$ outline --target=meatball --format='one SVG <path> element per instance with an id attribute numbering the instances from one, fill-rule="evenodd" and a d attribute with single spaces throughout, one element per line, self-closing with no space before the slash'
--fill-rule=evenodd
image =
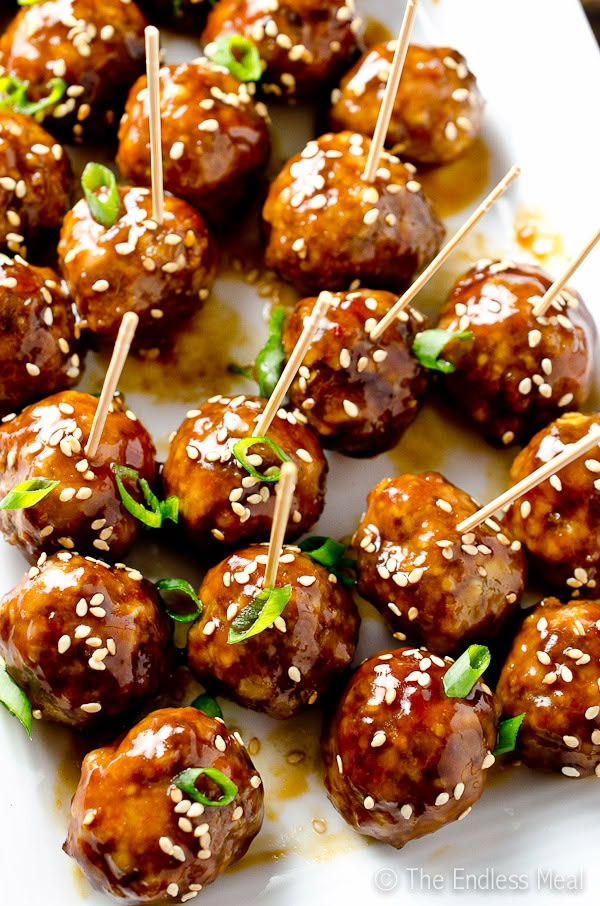
<path id="1" fill-rule="evenodd" d="M 0 39 L 0 75 L 8 75 L 28 83 L 27 94 L 29 100 L 37 101 L 50 95 L 52 79 L 63 79 L 67 85 L 65 95 L 52 107 L 45 110 L 44 122 L 48 129 L 77 141 L 92 137 L 105 139 L 107 129 L 112 132 L 121 113 L 126 92 L 143 70 L 145 61 L 144 38 L 145 18 L 132 0 L 72 0 L 56 2 L 43 0 L 19 10 Z"/>
<path id="2" fill-rule="evenodd" d="M 220 396 L 212 398 L 198 409 L 190 411 L 173 438 L 162 475 L 165 494 L 178 496 L 180 502 L 179 520 L 190 537 L 200 544 L 215 540 L 231 545 L 268 538 L 270 532 L 274 507 L 274 484 L 250 475 L 234 458 L 231 448 L 237 440 L 253 435 L 254 426 L 264 408 L 264 401 L 251 397 L 239 396 L 233 399 Z M 298 479 L 292 503 L 291 518 L 286 534 L 288 538 L 294 538 L 309 530 L 319 517 L 323 509 L 327 463 L 313 432 L 305 426 L 305 416 L 280 409 L 268 432 L 268 438 L 293 460 L 298 468 Z M 272 467 L 279 467 L 281 461 L 266 444 L 257 443 L 246 453 L 259 473 L 264 475 Z"/>
<path id="3" fill-rule="evenodd" d="M 58 249 L 61 269 L 78 306 L 84 328 L 101 338 L 112 341 L 116 338 L 124 312 L 135 311 L 141 319 L 135 336 L 137 346 L 159 345 L 203 304 L 215 277 L 217 253 L 216 246 L 200 214 L 186 202 L 169 196 L 165 196 L 163 225 L 158 225 L 152 218 L 152 204 L 149 190 L 145 188 L 121 188 L 121 215 L 108 229 L 95 220 L 85 199 L 81 199 L 65 217 Z"/>
<path id="4" fill-rule="evenodd" d="M 402 291 L 433 258 L 439 249 L 445 232 L 414 176 L 414 168 L 386 152 L 382 153 L 374 184 L 368 184 L 362 179 L 371 140 L 356 133 L 344 132 L 337 134 L 329 133 L 309 143 L 302 152 L 289 160 L 271 186 L 262 212 L 268 238 L 265 255 L 265 264 L 307 294 L 317 293 L 325 286 L 331 291 L 347 289 L 356 280 L 371 287 Z"/>
<path id="5" fill-rule="evenodd" d="M 490 690 L 480 679 L 465 698 L 448 698 L 443 687 L 443 678 L 452 660 L 442 659 L 424 649 L 401 648 L 375 655 L 364 662 L 349 681 L 334 714 L 324 729 L 322 743 L 326 787 L 333 805 L 355 830 L 401 849 L 408 841 L 435 831 L 447 823 L 464 818 L 484 792 L 486 769 L 493 765 L 497 725 L 497 706 Z"/>
<path id="6" fill-rule="evenodd" d="M 471 532 L 460 534 L 455 526 L 478 509 L 476 502 L 466 493 L 434 471 L 382 480 L 368 495 L 368 506 L 353 540 L 357 553 L 358 589 L 382 614 L 396 638 L 422 641 L 436 654 L 454 653 L 475 641 L 484 642 L 494 637 L 511 616 L 523 591 L 525 575 L 525 561 L 520 542 L 515 540 L 491 518 Z"/>
<path id="7" fill-rule="evenodd" d="M 255 597 L 263 587 L 268 544 L 252 546 L 233 553 L 207 573 L 199 592 L 204 607 L 201 619 L 192 626 L 188 639 L 187 655 L 190 668 L 203 681 L 244 706 L 263 712 L 274 718 L 288 718 L 314 704 L 350 664 L 354 655 L 360 621 L 356 607 L 349 593 L 328 570 L 294 547 L 284 547 L 279 562 L 277 586 L 291 586 L 291 596 L 282 613 L 268 629 L 239 643 L 229 644 L 227 640 L 232 621 Z"/>
<path id="8" fill-rule="evenodd" d="M 24 509 L 0 509 L 0 529 L 9 543 L 17 545 L 29 562 L 36 562 L 41 553 L 65 549 L 97 555 L 116 561 L 123 558 L 139 535 L 143 525 L 123 506 L 111 465 L 118 464 L 135 470 L 153 487 L 156 475 L 155 452 L 151 437 L 132 412 L 117 399 L 112 404 L 97 453 L 89 462 L 84 452 L 98 402 L 92 395 L 74 391 L 63 391 L 30 406 L 17 415 L 6 416 L 0 426 L 0 496 L 4 496 L 16 485 L 26 481 L 43 478 L 60 482 L 39 503 Z M 136 497 L 133 486 L 129 492 Z"/>
<path id="9" fill-rule="evenodd" d="M 81 778 L 72 803 L 65 851 L 76 860 L 92 887 L 133 904 L 158 903 L 190 900 L 244 854 L 261 827 L 263 818 L 262 782 L 237 734 L 230 734 L 223 722 L 192 708 L 165 708 L 151 713 L 113 744 L 90 752 L 83 761 Z M 230 803 L 210 776 L 200 772 L 196 795 L 185 794 L 174 781 L 186 770 L 217 771 L 237 789 Z M 204 805 L 200 797 L 216 802 L 225 797 L 226 805 Z"/>
<path id="10" fill-rule="evenodd" d="M 570 408 L 576 409 L 584 404 L 590 393 L 594 376 L 594 356 L 597 344 L 597 334 L 593 319 L 577 293 L 564 290 L 543 318 L 533 316 L 533 306 L 552 284 L 552 279 L 536 266 L 484 260 L 473 267 L 457 282 L 440 314 L 439 327 L 450 331 L 467 330 L 473 335 L 470 339 L 451 343 L 446 347 L 445 356 L 457 369 L 444 377 L 444 389 L 492 443 L 507 445 L 513 442 L 526 442 L 534 432 Z"/>
<path id="11" fill-rule="evenodd" d="M 69 160 L 60 144 L 56 143 L 48 132 L 27 116 L 6 111 L 0 111 L 0 248 L 4 247 L 15 253 L 25 253 L 25 243 L 39 236 L 42 231 L 58 229 L 69 203 L 71 169 Z"/>
<path id="12" fill-rule="evenodd" d="M 508 717 L 526 714 L 517 738 L 516 750 L 519 757 L 530 767 L 560 772 L 568 777 L 600 776 L 600 715 L 599 697 L 600 675 L 600 600 L 572 601 L 565 604 L 554 598 L 547 598 L 540 603 L 526 619 L 516 636 L 511 650 L 502 670 L 497 690 L 504 714 Z"/>
<path id="13" fill-rule="evenodd" d="M 175 30 L 196 30 L 203 27 L 208 13 L 215 0 L 139 0 L 138 4 L 145 14 L 153 21 L 164 23 Z"/>
<path id="14" fill-rule="evenodd" d="M 506 510 L 505 522 L 526 549 L 532 567 L 539 575 L 544 587 L 561 595 L 595 597 L 600 560 L 600 452 L 594 451 L 581 457 L 522 496 Z M 510 472 L 511 485 L 515 484 L 583 437 L 595 426 L 600 426 L 600 414 L 567 413 L 536 434 L 515 459 Z"/>
<path id="15" fill-rule="evenodd" d="M 373 456 L 394 446 L 415 417 L 428 385 L 427 373 L 411 352 L 415 335 L 425 327 L 423 315 L 413 309 L 404 310 L 376 343 L 370 339 L 369 332 L 398 300 L 391 292 L 366 290 L 335 294 L 327 316 L 323 318 L 289 392 L 290 402 L 307 416 L 309 426 L 315 430 L 323 445 L 352 456 Z M 282 339 L 286 356 L 290 355 L 302 332 L 304 320 L 314 308 L 315 298 L 307 298 L 300 301 L 286 321 Z"/>
<path id="16" fill-rule="evenodd" d="M 0 254 L 0 415 L 5 415 L 49 394 L 70 387 L 80 376 L 82 347 L 79 342 L 74 310 L 66 285 L 55 272 L 48 268 L 35 267 L 20 258 L 12 259 Z"/>
<path id="17" fill-rule="evenodd" d="M 219 0 L 210 14 L 202 38 L 205 45 L 221 36 L 241 34 L 255 43 L 266 67 L 260 84 L 263 93 L 289 99 L 315 97 L 343 74 L 359 49 L 357 34 L 361 31 L 362 20 L 356 16 L 355 0 L 283 0 L 276 4 L 269 0 Z"/>
<path id="18" fill-rule="evenodd" d="M 425 164 L 441 164 L 449 162 L 460 156 L 471 146 L 481 127 L 484 105 L 475 77 L 468 68 L 464 56 L 449 47 L 426 47 L 411 43 L 408 49 L 386 139 L 386 145 L 403 158 Z M 347 129 L 369 135 L 373 134 L 396 47 L 396 40 L 372 46 L 344 77 L 338 89 L 334 89 L 329 119 L 331 130 L 338 131 Z"/>
<path id="19" fill-rule="evenodd" d="M 221 226 L 230 223 L 231 211 L 249 196 L 268 160 L 270 152 L 267 110 L 264 104 L 254 102 L 248 87 L 225 69 L 203 58 L 192 63 L 165 66 L 160 69 L 160 100 L 165 188 L 175 196 L 185 199 L 201 211 L 210 223 Z M 118 164 L 125 178 L 140 185 L 151 185 L 148 94 L 146 76 L 142 76 L 131 89 L 119 132 Z"/>
<path id="20" fill-rule="evenodd" d="M 14 589 L 3 597 L 0 603 L 0 650 L 9 673 L 26 694 L 39 717 L 85 729 L 131 713 L 160 688 L 170 671 L 170 622 L 159 603 L 154 587 L 143 579 L 140 573 L 121 564 L 112 567 L 100 561 L 64 551 L 47 558 L 45 554 Z"/>

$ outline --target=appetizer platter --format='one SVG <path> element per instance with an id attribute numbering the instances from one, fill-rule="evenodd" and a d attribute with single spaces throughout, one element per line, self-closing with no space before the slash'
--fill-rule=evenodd
<path id="1" fill-rule="evenodd" d="M 404 898 L 428 904 L 460 894 L 485 903 L 593 902 L 600 879 L 594 834 L 600 797 L 600 605 L 597 600 L 600 398 L 598 213 L 600 202 L 595 133 L 584 86 L 598 84 L 600 58 L 578 0 L 560 4 L 432 0 L 289 3 L 197 2 L 21 0 L 0 13 L 0 160 L 15 176 L 0 172 L 0 219 L 0 293 L 13 294 L 26 314 L 8 310 L 0 390 L 0 594 L 0 782 L 3 900 L 51 906 L 84 902 L 324 904 L 337 896 L 350 906 Z M 45 71 L 46 15 L 68 30 L 67 51 Z M 520 481 L 520 498 L 484 507 Z M 422 127 L 424 103 L 440 106 Z"/>

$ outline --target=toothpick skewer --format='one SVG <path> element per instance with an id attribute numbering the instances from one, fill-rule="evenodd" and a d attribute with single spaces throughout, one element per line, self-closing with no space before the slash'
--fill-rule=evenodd
<path id="1" fill-rule="evenodd" d="M 275 586 L 280 557 L 296 485 L 298 470 L 294 462 L 284 462 L 281 467 L 281 474 L 277 484 L 276 499 L 270 537 L 268 557 L 265 572 L 264 587 L 271 588 Z"/>
<path id="2" fill-rule="evenodd" d="M 387 135 L 400 80 L 409 44 L 410 36 L 414 22 L 418 0 L 408 0 L 407 6 L 397 42 L 396 47 L 372 139 L 368 157 L 362 177 L 366 182 L 373 182 Z"/>
<path id="3" fill-rule="evenodd" d="M 514 165 L 480 205 L 447 243 L 421 274 L 388 312 L 375 326 L 370 333 L 371 340 L 376 341 L 395 320 L 445 261 L 464 237 L 487 212 L 494 203 L 507 189 L 521 171 L 519 166 Z"/>
<path id="4" fill-rule="evenodd" d="M 544 295 L 533 307 L 533 315 L 536 317 L 541 317 L 545 315 L 549 307 L 565 286 L 573 274 L 578 268 L 600 239 L 600 229 L 598 229 L 575 257 L 563 273 L 549 288 Z"/>
<path id="5" fill-rule="evenodd" d="M 600 446 L 600 426 L 593 426 L 585 436 L 575 443 L 567 446 L 560 454 L 553 458 L 471 516 L 457 525 L 457 532 L 462 533 L 469 532 L 491 516 L 498 510 L 507 506 L 548 478 L 596 446 Z"/>
<path id="6" fill-rule="evenodd" d="M 160 225 L 164 222 L 164 195 L 160 108 L 160 85 L 159 78 L 160 56 L 160 38 L 158 28 L 149 25 L 145 30 L 145 36 L 149 116 L 151 167 L 152 204 L 153 220 Z"/>
<path id="7" fill-rule="evenodd" d="M 138 314 L 129 311 L 123 317 L 109 365 L 87 443 L 84 451 L 87 458 L 91 459 L 96 454 L 112 400 L 126 360 L 139 320 Z"/>

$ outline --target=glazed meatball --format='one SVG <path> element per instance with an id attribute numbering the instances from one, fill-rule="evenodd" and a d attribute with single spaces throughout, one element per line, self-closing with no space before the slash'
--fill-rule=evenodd
<path id="1" fill-rule="evenodd" d="M 447 823 L 464 818 L 484 791 L 486 770 L 493 764 L 497 724 L 497 706 L 490 690 L 480 679 L 465 698 L 449 698 L 445 692 L 442 680 L 451 662 L 451 658 L 442 659 L 424 649 L 401 648 L 375 655 L 364 662 L 349 681 L 335 712 L 323 731 L 322 752 L 325 769 L 325 783 L 332 803 L 346 821 L 358 832 L 401 848 L 409 841 L 435 831 Z"/>
<path id="2" fill-rule="evenodd" d="M 70 387 L 80 376 L 82 348 L 78 338 L 74 310 L 66 285 L 55 272 L 48 268 L 35 267 L 20 258 L 12 259 L 0 254 L 0 415 L 5 415 L 49 394 Z"/>
<path id="3" fill-rule="evenodd" d="M 165 188 L 175 196 L 185 199 L 201 211 L 210 223 L 218 225 L 229 223 L 232 209 L 239 205 L 251 192 L 269 158 L 270 146 L 266 106 L 255 103 L 247 85 L 236 78 L 227 70 L 202 58 L 192 63 L 165 66 L 160 69 L 160 98 Z M 146 77 L 142 76 L 131 90 L 120 128 L 117 162 L 124 176 L 136 184 L 151 185 L 148 94 Z"/>
<path id="4" fill-rule="evenodd" d="M 170 624 L 160 605 L 154 588 L 136 571 L 121 565 L 112 567 L 100 561 L 63 551 L 48 558 L 43 554 L 38 563 L 0 603 L 0 650 L 9 673 L 26 694 L 38 717 L 85 729 L 131 713 L 160 688 L 170 671 Z"/>
<path id="5" fill-rule="evenodd" d="M 71 166 L 61 145 L 56 143 L 48 132 L 27 116 L 7 111 L 0 111 L 0 248 L 4 247 L 15 253 L 26 253 L 25 243 L 39 236 L 42 231 L 58 229 L 69 204 Z"/>
<path id="6" fill-rule="evenodd" d="M 242 35 L 254 42 L 266 67 L 260 85 L 263 93 L 289 99 L 313 97 L 329 87 L 347 68 L 359 48 L 357 35 L 361 30 L 362 20 L 357 17 L 354 0 L 284 0 L 275 4 L 270 0 L 219 0 L 210 14 L 202 38 L 205 45 L 223 35 Z"/>
<path id="7" fill-rule="evenodd" d="M 461 54 L 449 47 L 426 47 L 411 43 L 408 49 L 386 139 L 386 145 L 403 158 L 425 164 L 442 164 L 454 160 L 469 148 L 479 132 L 483 116 L 484 102 L 474 77 Z M 371 136 L 374 131 L 396 46 L 396 40 L 372 46 L 344 77 L 338 89 L 334 89 L 329 117 L 331 130 L 338 131 L 347 129 Z"/>
<path id="8" fill-rule="evenodd" d="M 401 312 L 394 324 L 374 343 L 368 333 L 398 300 L 394 294 L 383 291 L 360 290 L 356 292 L 335 294 L 327 315 L 321 322 L 289 392 L 291 403 L 303 412 L 324 445 L 351 456 L 372 456 L 394 447 L 416 415 L 428 385 L 427 371 L 421 366 L 411 351 L 416 334 L 425 327 L 423 315 L 413 309 Z M 316 299 L 308 298 L 300 301 L 286 321 L 282 339 L 286 356 L 290 355 L 302 331 L 305 318 L 312 312 Z"/>
<path id="9" fill-rule="evenodd" d="M 347 290 L 355 279 L 370 287 L 402 291 L 438 252 L 445 231 L 414 177 L 414 167 L 383 151 L 374 184 L 368 184 L 362 179 L 371 140 L 356 133 L 343 132 L 338 134 L 329 133 L 308 144 L 301 153 L 291 158 L 271 185 L 263 210 L 268 239 L 265 254 L 265 264 L 307 294 L 318 293 L 325 285 L 330 291 Z"/>
<path id="10" fill-rule="evenodd" d="M 284 547 L 279 563 L 276 586 L 291 585 L 291 596 L 283 612 L 268 629 L 241 642 L 229 644 L 227 640 L 232 621 L 253 600 L 263 587 L 269 546 L 265 544 L 246 548 L 231 555 L 208 572 L 198 594 L 204 607 L 201 619 L 190 630 L 187 652 L 189 666 L 200 679 L 242 705 L 266 713 L 273 718 L 289 718 L 315 703 L 353 660 L 358 635 L 359 619 L 356 607 L 349 593 L 328 570 L 294 547 Z"/>
<path id="11" fill-rule="evenodd" d="M 145 67 L 144 32 L 146 20 L 134 2 L 126 0 L 43 0 L 19 10 L 0 39 L 0 75 L 8 75 L 28 83 L 27 94 L 29 100 L 37 101 L 50 95 L 52 79 L 61 78 L 66 84 L 66 92 L 56 105 L 44 111 L 44 123 L 48 129 L 77 141 L 90 137 L 105 139 L 107 129 L 112 133 L 121 113 L 126 92 Z"/>
<path id="12" fill-rule="evenodd" d="M 125 555 L 139 535 L 142 525 L 123 505 L 116 483 L 112 465 L 117 464 L 134 469 L 154 487 L 156 474 L 155 453 L 152 439 L 133 413 L 116 398 L 109 412 L 97 453 L 89 462 L 84 453 L 98 402 L 92 395 L 74 391 L 66 391 L 47 398 L 26 408 L 18 415 L 6 416 L 0 426 L 0 496 L 4 497 L 16 485 L 26 481 L 43 478 L 60 482 L 41 501 L 25 509 L 0 509 L 0 529 L 9 543 L 17 545 L 30 562 L 35 562 L 42 553 L 64 549 L 87 553 L 117 561 Z M 132 496 L 139 496 L 135 487 L 127 488 Z"/>
<path id="13" fill-rule="evenodd" d="M 561 595 L 595 597 L 600 560 L 600 451 L 594 450 L 572 463 L 519 498 L 506 512 L 505 522 L 525 547 L 532 566 L 545 587 Z M 517 456 L 509 472 L 512 486 L 584 436 L 596 426 L 600 426 L 600 414 L 567 413 L 534 436 L 530 442 Z"/>
<path id="14" fill-rule="evenodd" d="M 526 619 L 516 636 L 510 653 L 503 667 L 497 690 L 504 714 L 508 717 L 526 714 L 517 737 L 516 753 L 529 767 L 560 772 L 568 777 L 600 776 L 600 671 L 600 600 L 572 601 L 564 604 L 554 598 L 547 598 L 540 603 Z"/>
<path id="15" fill-rule="evenodd" d="M 254 427 L 264 408 L 264 401 L 251 397 L 239 396 L 233 399 L 219 396 L 213 398 L 196 410 L 191 410 L 173 438 L 163 472 L 164 495 L 176 495 L 180 501 L 179 520 L 190 537 L 200 544 L 215 540 L 231 545 L 268 538 L 270 533 L 275 499 L 273 483 L 252 476 L 233 458 L 232 447 L 238 439 L 253 436 Z M 305 417 L 300 413 L 280 409 L 268 430 L 268 438 L 293 460 L 298 468 L 298 479 L 292 503 L 291 518 L 286 534 L 289 540 L 309 530 L 319 517 L 323 509 L 327 463 L 313 432 L 305 426 Z M 261 475 L 282 464 L 266 444 L 255 444 L 246 452 Z"/>
<path id="16" fill-rule="evenodd" d="M 154 711 L 113 744 L 90 752 L 83 761 L 81 778 L 71 806 L 71 818 L 64 850 L 76 860 L 92 887 L 133 904 L 177 902 L 190 900 L 230 865 L 241 858 L 260 829 L 263 817 L 262 782 L 237 734 L 230 734 L 223 722 L 192 708 L 168 708 Z M 183 792 L 174 782 L 183 771 L 195 769 L 218 771 L 237 788 L 232 800 L 224 805 L 203 805 L 198 796 L 216 802 L 223 797 L 218 786 L 205 774 L 200 773 L 195 797 Z"/>
<path id="17" fill-rule="evenodd" d="M 139 0 L 139 5 L 143 12 L 153 21 L 164 23 L 175 30 L 196 30 L 203 27 L 207 15 L 215 0 Z"/>
<path id="18" fill-rule="evenodd" d="M 494 520 L 489 519 L 471 532 L 460 534 L 456 529 L 457 524 L 477 511 L 478 505 L 468 494 L 433 471 L 417 475 L 409 474 L 381 481 L 368 495 L 368 506 L 353 540 L 356 549 L 360 591 L 382 614 L 396 638 L 421 640 L 436 654 L 454 653 L 475 641 L 484 642 L 494 637 L 513 613 L 524 588 L 525 561 L 520 542 L 512 539 Z"/>
<path id="19" fill-rule="evenodd" d="M 61 269 L 68 283 L 82 318 L 82 327 L 104 340 L 115 341 L 123 315 L 126 311 L 135 311 L 141 319 L 135 337 L 137 347 L 163 344 L 199 307 L 207 297 L 215 275 L 217 250 L 201 215 L 185 202 L 167 195 L 164 199 L 164 219 L 160 226 L 153 220 L 150 192 L 145 188 L 121 188 L 121 214 L 108 229 L 95 220 L 85 199 L 81 199 L 65 217 L 58 249 Z"/>
<path id="20" fill-rule="evenodd" d="M 515 265 L 511 261 L 483 261 L 473 267 L 457 282 L 440 314 L 439 327 L 450 331 L 467 330 L 473 335 L 470 339 L 449 343 L 444 354 L 457 370 L 444 376 L 444 387 L 450 397 L 492 443 L 506 445 L 515 442 L 526 442 L 534 432 L 568 409 L 576 409 L 584 404 L 590 393 L 594 376 L 594 356 L 597 345 L 597 334 L 593 319 L 577 293 L 564 290 L 543 318 L 533 316 L 533 306 L 552 284 L 552 279 L 539 268 L 531 265 Z"/>

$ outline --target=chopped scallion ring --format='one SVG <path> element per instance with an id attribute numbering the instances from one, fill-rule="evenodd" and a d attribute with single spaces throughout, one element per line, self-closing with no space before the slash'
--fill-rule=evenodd
<path id="1" fill-rule="evenodd" d="M 272 467 L 265 473 L 261 473 L 248 461 L 247 451 L 252 447 L 258 444 L 262 444 L 268 446 L 282 462 L 290 461 L 290 457 L 275 443 L 269 438 L 265 436 L 251 436 L 239 440 L 233 445 L 232 450 L 234 456 L 238 463 L 252 476 L 264 482 L 277 482 L 280 477 L 280 468 Z"/>
<path id="2" fill-rule="evenodd" d="M 486 646 L 478 645 L 471 645 L 449 668 L 443 676 L 444 689 L 448 697 L 457 698 L 466 698 L 469 694 L 478 680 L 490 664 L 491 658 L 490 651 Z"/>
<path id="3" fill-rule="evenodd" d="M 241 642 L 264 631 L 281 615 L 290 599 L 292 591 L 291 585 L 272 588 L 264 588 L 254 597 L 252 601 L 240 611 L 231 623 L 228 635 L 228 644 L 233 644 Z"/>
<path id="4" fill-rule="evenodd" d="M 91 162 L 86 165 L 81 178 L 81 185 L 92 216 L 98 223 L 107 228 L 113 225 L 119 217 L 121 206 L 121 200 L 115 177 L 112 171 L 107 167 L 97 163 Z M 96 194 L 97 190 L 102 188 L 106 190 L 102 197 Z"/>
<path id="5" fill-rule="evenodd" d="M 265 344 L 256 356 L 255 367 L 260 396 L 269 399 L 281 375 L 285 356 L 282 340 L 283 329 L 286 317 L 286 310 L 280 306 L 273 310 L 268 325 L 268 337 Z"/>
<path id="6" fill-rule="evenodd" d="M 472 338 L 473 334 L 469 330 L 453 332 L 437 328 L 420 332 L 416 335 L 412 349 L 413 353 L 421 365 L 426 368 L 444 373 L 450 373 L 455 371 L 455 366 L 447 360 L 439 358 L 444 348 L 451 339 L 467 340 Z"/>
<path id="7" fill-rule="evenodd" d="M 37 478 L 24 481 L 14 486 L 0 502 L 0 509 L 8 510 L 25 509 L 35 505 L 46 497 L 52 490 L 58 486 L 60 481 L 42 478 Z"/>
<path id="8" fill-rule="evenodd" d="M 159 500 L 150 487 L 146 479 L 140 478 L 139 473 L 135 469 L 113 463 L 112 468 L 119 493 L 124 506 L 131 514 L 149 528 L 160 528 L 165 519 L 169 519 L 174 522 L 178 522 L 179 501 L 177 497 L 170 497 L 163 501 Z M 124 486 L 124 478 L 138 484 L 148 508 L 138 501 L 134 499 Z"/>
<path id="9" fill-rule="evenodd" d="M 206 693 L 202 693 L 191 704 L 190 706 L 195 708 L 214 718 L 217 717 L 223 720 L 223 713 L 216 699 Z"/>
<path id="10" fill-rule="evenodd" d="M 242 82 L 257 81 L 262 77 L 262 66 L 258 48 L 251 40 L 241 35 L 231 35 L 227 36 L 219 36 L 214 42 L 214 50 L 211 50 L 210 58 L 213 62 L 226 68 L 237 78 Z"/>
<path id="11" fill-rule="evenodd" d="M 167 615 L 176 622 L 193 622 L 201 615 L 203 607 L 201 602 L 190 583 L 185 580 L 174 578 L 165 578 L 156 582 L 156 586 L 159 596 L 163 602 Z M 183 613 L 173 610 L 167 603 L 166 596 L 173 592 L 185 595 L 194 603 L 195 609 L 193 612 Z"/>
<path id="12" fill-rule="evenodd" d="M 3 662 L 0 659 L 0 703 L 15 717 L 19 720 L 25 729 L 29 736 L 31 736 L 32 712 L 30 702 L 25 694 L 9 675 Z"/>
<path id="13" fill-rule="evenodd" d="M 37 101 L 28 101 L 27 92 L 30 83 L 21 80 L 11 75 L 0 77 L 0 109 L 8 109 L 18 113 L 33 116 L 57 104 L 63 96 L 67 88 L 67 83 L 61 78 L 53 78 L 49 80 L 50 92 L 47 96 Z"/>
<path id="14" fill-rule="evenodd" d="M 183 771 L 173 778 L 172 783 L 193 800 L 207 806 L 216 806 L 221 807 L 231 804 L 238 792 L 238 786 L 219 770 L 214 768 L 201 768 L 189 768 Z M 197 789 L 195 785 L 197 780 L 203 774 L 217 785 L 222 792 L 222 796 L 216 800 L 211 800 Z"/>
<path id="15" fill-rule="evenodd" d="M 496 746 L 493 752 L 494 757 L 514 751 L 519 730 L 525 717 L 525 712 L 521 714 L 509 719 L 500 722 L 498 730 L 498 734 Z"/>

